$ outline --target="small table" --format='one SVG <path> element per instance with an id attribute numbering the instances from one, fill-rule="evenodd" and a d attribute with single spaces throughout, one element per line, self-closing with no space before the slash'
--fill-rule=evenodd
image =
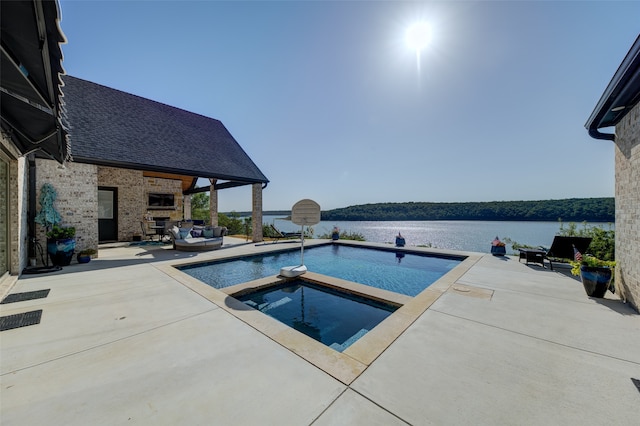
<path id="1" fill-rule="evenodd" d="M 165 226 L 164 225 L 160 226 L 156 225 L 152 225 L 148 228 L 155 230 L 156 233 L 159 237 L 159 241 L 162 241 L 165 235 L 164 230 L 165 230 Z"/>
<path id="2" fill-rule="evenodd" d="M 546 255 L 546 251 L 535 249 L 519 249 L 520 252 L 519 257 L 519 261 L 524 258 L 528 266 L 528 262 L 535 263 L 539 263 L 544 269 L 544 259 Z"/>

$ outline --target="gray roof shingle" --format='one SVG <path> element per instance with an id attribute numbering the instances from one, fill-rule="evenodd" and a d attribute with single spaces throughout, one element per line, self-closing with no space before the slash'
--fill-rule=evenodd
<path id="1" fill-rule="evenodd" d="M 73 160 L 77 162 L 170 173 L 207 178 L 214 178 L 242 183 L 268 183 L 267 179 L 220 121 L 74 77 L 64 76 L 64 99 L 72 142 Z"/>

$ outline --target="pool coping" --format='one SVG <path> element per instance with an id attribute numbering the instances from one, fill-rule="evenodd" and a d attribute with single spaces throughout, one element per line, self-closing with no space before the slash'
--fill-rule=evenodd
<path id="1" fill-rule="evenodd" d="M 265 287 L 285 281 L 286 278 L 275 275 L 221 289 L 216 289 L 181 271 L 178 268 L 195 262 L 174 262 L 157 265 L 159 269 L 180 283 L 208 300 L 214 304 L 346 385 L 350 384 L 358 377 L 420 316 L 447 291 L 466 292 L 464 287 L 455 283 L 463 275 L 481 258 L 482 254 L 423 248 L 403 248 L 403 252 L 465 258 L 458 265 L 416 296 L 412 297 L 308 271 L 302 277 L 306 280 L 341 289 L 366 297 L 402 306 L 344 351 L 338 352 L 269 316 L 232 297 L 235 294 Z M 355 245 L 370 248 L 389 249 L 388 245 L 349 242 L 345 245 Z M 486 295 L 473 293 L 473 297 L 486 297 Z M 231 257 L 246 257 L 246 254 Z"/>

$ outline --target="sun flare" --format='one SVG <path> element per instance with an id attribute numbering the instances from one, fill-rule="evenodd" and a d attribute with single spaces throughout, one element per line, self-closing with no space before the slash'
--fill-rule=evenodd
<path id="1" fill-rule="evenodd" d="M 431 39 L 431 27 L 425 22 L 421 21 L 415 23 L 408 27 L 405 34 L 405 41 L 408 47 L 417 51 L 422 49 L 426 47 L 429 43 Z"/>

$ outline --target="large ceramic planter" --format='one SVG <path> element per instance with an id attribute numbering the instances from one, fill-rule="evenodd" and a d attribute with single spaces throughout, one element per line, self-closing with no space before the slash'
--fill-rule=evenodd
<path id="1" fill-rule="evenodd" d="M 68 239 L 47 239 L 47 251 L 54 266 L 68 266 L 71 262 L 75 249 L 76 241 L 73 237 Z"/>
<path id="2" fill-rule="evenodd" d="M 495 256 L 502 256 L 506 255 L 506 247 L 504 246 L 491 246 L 491 254 Z"/>
<path id="3" fill-rule="evenodd" d="M 603 298 L 609 287 L 612 276 L 612 269 L 605 267 L 590 267 L 582 265 L 580 268 L 581 281 L 588 296 L 592 297 Z"/>

